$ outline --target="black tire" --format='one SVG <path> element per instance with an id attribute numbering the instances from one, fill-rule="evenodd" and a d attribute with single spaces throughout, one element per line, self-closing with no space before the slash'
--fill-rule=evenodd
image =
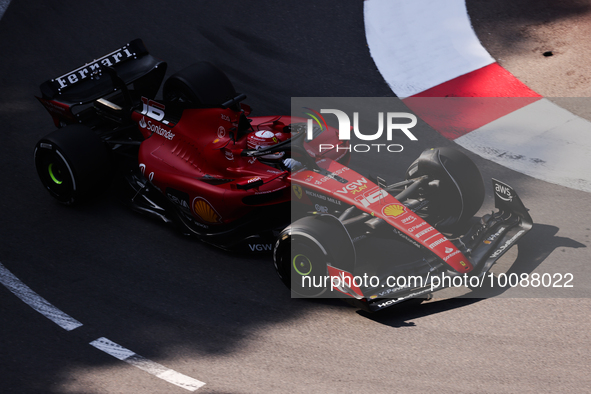
<path id="1" fill-rule="evenodd" d="M 473 217 L 482 205 L 485 193 L 484 184 L 480 171 L 471 159 L 459 150 L 445 147 L 429 149 L 423 152 L 420 157 L 411 164 L 406 173 L 406 179 L 416 178 L 427 174 L 430 180 L 440 179 L 440 185 L 435 192 L 425 196 L 431 203 L 424 209 L 419 211 L 431 225 L 436 225 L 439 230 L 451 231 L 456 227 L 464 224 Z M 421 158 L 430 158 L 429 162 Z M 427 164 L 421 166 L 421 162 Z M 437 161 L 437 165 L 432 164 Z"/>
<path id="2" fill-rule="evenodd" d="M 110 158 L 108 149 L 95 132 L 83 125 L 68 125 L 51 133 L 44 137 L 37 143 L 34 156 L 36 169 L 41 182 L 53 197 L 65 205 L 72 205 L 88 198 L 108 182 L 111 171 Z"/>
<path id="3" fill-rule="evenodd" d="M 200 62 L 193 64 L 169 77 L 164 84 L 163 89 L 164 101 L 180 102 L 192 104 L 198 106 L 221 106 L 221 104 L 233 98 L 237 95 L 233 85 L 224 72 L 209 62 Z"/>
<path id="4" fill-rule="evenodd" d="M 324 294 L 330 286 L 330 282 L 325 281 L 328 276 L 327 266 L 331 265 L 352 273 L 355 265 L 355 250 L 352 242 L 345 228 L 333 215 L 315 215 L 299 219 L 282 231 L 275 246 L 273 254 L 276 271 L 284 284 L 291 289 L 293 297 L 318 297 Z M 335 291 L 331 296 L 336 297 L 339 293 Z M 309 281 L 302 277 L 310 277 Z M 323 285 L 328 283 L 328 287 Z"/>

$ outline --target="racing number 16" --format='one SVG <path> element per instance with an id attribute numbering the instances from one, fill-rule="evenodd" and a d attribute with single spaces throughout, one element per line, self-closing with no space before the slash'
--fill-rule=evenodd
<path id="1" fill-rule="evenodd" d="M 164 110 L 165 106 L 162 104 L 142 96 L 141 98 L 143 105 L 142 109 L 141 114 L 145 115 L 155 120 L 159 121 L 163 119 L 165 114 Z"/>
<path id="2" fill-rule="evenodd" d="M 363 198 L 360 202 L 364 207 L 368 207 L 370 205 L 377 202 L 382 198 L 386 197 L 388 194 L 385 190 L 381 189 L 379 189 L 379 190 Z"/>

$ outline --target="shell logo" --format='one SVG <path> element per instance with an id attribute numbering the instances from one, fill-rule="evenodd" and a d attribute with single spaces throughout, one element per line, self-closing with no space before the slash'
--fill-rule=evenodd
<path id="1" fill-rule="evenodd" d="M 392 217 L 397 217 L 405 213 L 406 213 L 406 207 L 400 204 L 391 204 L 384 207 L 383 211 L 384 215 Z"/>
<path id="2" fill-rule="evenodd" d="M 196 197 L 193 201 L 193 210 L 196 215 L 205 222 L 210 223 L 217 223 L 221 221 L 221 217 L 214 209 L 209 202 L 201 197 Z"/>

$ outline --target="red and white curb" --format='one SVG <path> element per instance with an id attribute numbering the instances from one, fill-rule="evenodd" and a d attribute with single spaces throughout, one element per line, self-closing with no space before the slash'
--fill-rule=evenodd
<path id="1" fill-rule="evenodd" d="M 559 107 L 531 90 L 498 64 L 482 46 L 472 28 L 464 0 L 365 0 L 364 7 L 366 36 L 371 55 L 378 69 L 390 87 L 415 113 L 436 130 L 459 145 L 487 159 L 541 180 L 591 193 L 591 123 Z"/>

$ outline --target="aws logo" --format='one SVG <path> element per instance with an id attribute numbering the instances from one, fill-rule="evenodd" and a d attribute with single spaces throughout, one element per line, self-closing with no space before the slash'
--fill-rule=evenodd
<path id="1" fill-rule="evenodd" d="M 513 196 L 512 189 L 508 186 L 497 181 L 494 185 L 495 190 L 495 194 L 502 200 L 508 202 L 512 202 L 513 200 Z"/>

